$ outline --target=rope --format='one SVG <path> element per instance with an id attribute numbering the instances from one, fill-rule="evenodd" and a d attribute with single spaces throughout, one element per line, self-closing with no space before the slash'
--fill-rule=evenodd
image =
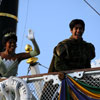
<path id="1" fill-rule="evenodd" d="M 43 68 L 49 69 L 49 68 L 43 65 L 38 62 L 40 66 L 45 67 Z"/>
<path id="2" fill-rule="evenodd" d="M 100 13 L 95 9 L 85 0 L 83 1 L 91 8 L 100 16 Z"/>
<path id="3" fill-rule="evenodd" d="M 43 65 L 38 62 L 35 63 L 38 64 L 43 67 L 47 69 L 49 69 L 47 67 Z M 29 65 L 27 73 L 27 77 L 30 71 L 30 65 Z"/>
<path id="4" fill-rule="evenodd" d="M 26 17 L 25 22 L 23 34 L 22 38 L 23 36 L 22 41 L 20 51 L 21 51 L 23 43 L 25 30 L 26 28 L 26 26 L 28 14 L 29 2 L 29 0 L 28 0 L 27 5 Z"/>

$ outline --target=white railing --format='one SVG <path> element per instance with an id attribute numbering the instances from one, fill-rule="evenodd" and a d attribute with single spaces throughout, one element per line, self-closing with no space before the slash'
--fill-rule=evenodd
<path id="1" fill-rule="evenodd" d="M 57 73 L 56 72 L 54 73 L 50 73 L 34 75 L 24 76 L 17 78 L 19 77 L 11 77 L 1 82 L 0 83 L 0 100 L 5 97 L 5 100 L 58 100 L 61 84 L 61 82 L 58 77 L 58 74 L 61 72 Z M 71 75 L 69 76 L 74 77 L 79 80 L 86 83 L 87 84 L 98 87 L 100 87 L 100 68 L 93 68 L 91 69 L 78 70 L 63 72 L 67 75 Z"/>
<path id="2" fill-rule="evenodd" d="M 3 100 L 4 97 L 6 100 L 32 100 L 32 95 L 30 90 L 29 89 L 29 88 L 24 80 L 21 79 L 16 77 L 11 77 L 7 79 L 2 82 L 0 82 L 0 100 Z"/>

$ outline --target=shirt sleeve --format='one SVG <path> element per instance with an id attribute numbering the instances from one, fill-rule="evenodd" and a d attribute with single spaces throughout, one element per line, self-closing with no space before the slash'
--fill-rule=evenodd
<path id="1" fill-rule="evenodd" d="M 66 49 L 63 44 L 61 44 L 61 43 L 57 45 L 56 50 L 57 55 L 60 56 L 66 51 Z"/>
<path id="2" fill-rule="evenodd" d="M 88 47 L 89 53 L 88 51 L 89 56 L 88 56 L 90 60 L 94 58 L 95 56 L 95 48 L 93 44 L 90 43 L 89 42 Z"/>

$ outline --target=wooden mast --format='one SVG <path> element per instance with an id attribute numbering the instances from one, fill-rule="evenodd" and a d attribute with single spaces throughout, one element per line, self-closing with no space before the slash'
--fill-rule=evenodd
<path id="1" fill-rule="evenodd" d="M 12 28 L 16 33 L 18 18 L 17 20 L 18 10 L 18 1 L 20 0 L 0 0 L 0 51 L 4 50 L 3 49 L 2 40 L 3 34 L 4 36 L 3 32 L 5 29 Z"/>

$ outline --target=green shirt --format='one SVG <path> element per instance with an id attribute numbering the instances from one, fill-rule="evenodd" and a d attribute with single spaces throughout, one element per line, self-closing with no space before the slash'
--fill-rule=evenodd
<path id="1" fill-rule="evenodd" d="M 70 39 L 67 39 L 59 43 L 58 44 L 54 49 L 53 63 L 52 61 L 50 67 L 49 72 L 60 71 L 72 70 L 77 69 L 89 68 L 91 67 L 90 63 L 91 61 L 95 56 L 95 49 L 93 45 L 93 44 L 87 42 L 82 39 L 80 40 L 76 40 L 71 37 Z"/>

